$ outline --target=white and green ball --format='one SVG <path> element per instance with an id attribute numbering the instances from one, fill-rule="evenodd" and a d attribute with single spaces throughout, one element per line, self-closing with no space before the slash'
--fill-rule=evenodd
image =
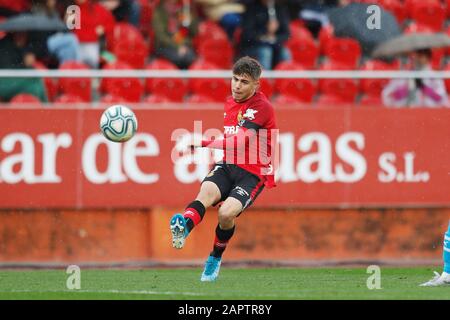
<path id="1" fill-rule="evenodd" d="M 116 142 L 124 142 L 130 140 L 134 135 L 137 130 L 138 125 L 136 116 L 131 109 L 125 106 L 121 105 L 113 105 L 105 110 L 102 115 L 100 121 L 100 127 L 101 131 L 106 138 L 111 141 Z"/>

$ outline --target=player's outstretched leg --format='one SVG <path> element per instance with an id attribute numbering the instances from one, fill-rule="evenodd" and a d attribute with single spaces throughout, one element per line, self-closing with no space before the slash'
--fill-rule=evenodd
<path id="1" fill-rule="evenodd" d="M 201 281 L 215 281 L 219 274 L 222 256 L 223 253 L 226 248 L 228 242 L 234 234 L 235 226 L 230 229 L 226 230 L 221 229 L 219 223 L 216 228 L 216 232 L 213 250 L 205 263 L 204 270 L 201 277 Z"/>
<path id="2" fill-rule="evenodd" d="M 448 228 L 448 229 L 445 235 L 444 236 L 443 257 L 444 263 L 444 269 L 442 274 L 439 274 L 439 273 L 435 271 L 435 277 L 429 281 L 425 283 L 421 284 L 421 286 L 438 286 L 449 285 L 450 287 L 450 222 Z"/>
<path id="3" fill-rule="evenodd" d="M 170 224 L 170 228 L 172 235 L 172 243 L 173 247 L 179 249 L 183 248 L 186 238 L 190 232 L 197 224 L 201 222 L 205 213 L 206 209 L 202 202 L 195 200 L 188 205 L 185 210 L 183 214 L 179 213 L 175 214 L 171 219 Z"/>

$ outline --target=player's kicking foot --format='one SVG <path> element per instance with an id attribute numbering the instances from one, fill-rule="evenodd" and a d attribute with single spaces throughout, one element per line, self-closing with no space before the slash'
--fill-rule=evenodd
<path id="1" fill-rule="evenodd" d="M 205 264 L 204 270 L 201 277 L 201 281 L 214 281 L 218 278 L 221 262 L 221 258 L 218 258 L 213 256 L 209 256 Z"/>
<path id="2" fill-rule="evenodd" d="M 450 285 L 450 274 L 443 272 L 445 273 L 439 274 L 438 272 L 434 271 L 435 277 L 427 282 L 420 285 L 421 286 L 439 286 Z"/>
<path id="3" fill-rule="evenodd" d="M 170 228 L 172 236 L 172 243 L 173 247 L 179 249 L 183 248 L 185 242 L 186 234 L 187 234 L 186 221 L 182 214 L 176 213 L 171 219 L 170 224 Z"/>

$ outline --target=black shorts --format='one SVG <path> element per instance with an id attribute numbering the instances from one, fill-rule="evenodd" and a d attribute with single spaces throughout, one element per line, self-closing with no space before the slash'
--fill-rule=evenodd
<path id="1" fill-rule="evenodd" d="M 254 201 L 264 188 L 264 182 L 259 177 L 240 167 L 234 164 L 228 164 L 223 162 L 215 163 L 215 165 L 203 181 L 209 181 L 215 183 L 218 187 L 221 193 L 221 199 L 218 203 L 225 200 L 226 198 L 231 197 L 235 198 L 241 202 L 243 207 L 242 211 L 249 207 Z"/>

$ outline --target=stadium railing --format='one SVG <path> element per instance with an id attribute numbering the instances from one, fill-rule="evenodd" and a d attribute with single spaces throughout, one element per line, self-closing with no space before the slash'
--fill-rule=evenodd
<path id="1" fill-rule="evenodd" d="M 19 77 L 26 78 L 46 77 L 61 78 L 188 78 L 227 78 L 231 77 L 231 70 L 138 70 L 78 70 L 75 74 L 73 70 L 27 70 L 5 69 L 0 71 L 0 78 L 15 78 Z M 352 70 L 346 71 L 341 70 L 331 71 L 274 71 L 263 71 L 262 77 L 269 79 L 281 78 L 294 79 L 300 78 L 315 79 L 362 79 L 405 78 L 409 79 L 416 78 L 434 78 L 443 79 L 450 78 L 450 71 L 356 71 Z"/>

